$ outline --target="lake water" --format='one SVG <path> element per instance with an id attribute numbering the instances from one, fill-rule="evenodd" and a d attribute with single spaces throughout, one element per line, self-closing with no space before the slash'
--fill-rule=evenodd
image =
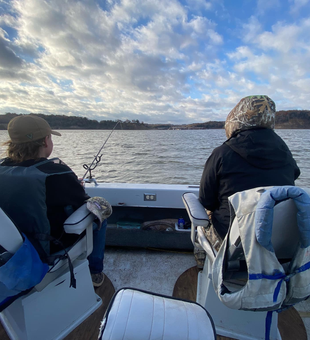
<path id="1" fill-rule="evenodd" d="M 199 184 L 203 168 L 206 160 L 214 148 L 222 144 L 226 140 L 224 128 L 220 130 L 195 130 L 133 131 L 115 130 L 107 142 L 102 152 L 102 157 L 101 161 L 93 172 L 94 177 L 100 182 L 135 183 L 194 184 Z M 52 156 L 61 158 L 66 164 L 72 168 L 79 177 L 83 177 L 85 171 L 82 164 L 90 164 L 111 131 L 99 130 L 61 130 L 62 137 L 53 136 L 54 148 Z M 310 187 L 310 130 L 275 130 L 283 138 L 289 147 L 301 170 L 301 177 L 296 181 L 296 185 Z M 6 131 L 0 131 L 0 143 L 6 141 L 8 136 Z M 6 150 L 2 146 L 1 153 Z"/>

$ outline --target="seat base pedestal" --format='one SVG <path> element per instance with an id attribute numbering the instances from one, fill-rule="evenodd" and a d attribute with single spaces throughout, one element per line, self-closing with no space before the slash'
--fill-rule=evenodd
<path id="1" fill-rule="evenodd" d="M 210 269 L 210 262 L 207 258 L 206 260 L 203 271 L 198 274 L 198 278 L 197 297 L 196 301 L 209 311 L 214 322 L 217 335 L 220 335 L 232 338 L 243 340 L 265 339 L 265 321 L 267 312 L 258 312 L 238 310 L 232 309 L 227 307 L 220 301 L 213 288 L 212 281 L 209 277 Z M 278 322 L 278 313 L 274 312 L 272 317 L 272 321 L 270 335 L 270 340 L 282 340 L 277 326 Z"/>
<path id="2" fill-rule="evenodd" d="M 26 295 L 21 297 L 15 301 L 0 314 L 0 319 L 10 339 L 37 340 L 58 340 L 62 339 L 81 323 L 100 306 L 102 302 L 100 297 L 96 295 L 92 283 L 87 260 L 75 261 L 74 266 L 74 272 L 77 284 L 76 289 L 70 287 L 70 273 L 66 272 L 51 283 L 39 292 L 34 289 Z"/>

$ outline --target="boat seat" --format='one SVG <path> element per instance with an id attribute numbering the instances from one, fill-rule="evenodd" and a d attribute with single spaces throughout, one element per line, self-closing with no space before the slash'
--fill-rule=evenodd
<path id="1" fill-rule="evenodd" d="M 66 251 L 71 260 L 72 268 L 67 259 L 55 259 L 54 264 L 49 266 L 48 271 L 41 281 L 37 284 L 24 295 L 20 296 L 0 313 L 0 319 L 10 339 L 33 340 L 51 340 L 62 339 L 81 323 L 101 305 L 101 299 L 95 294 L 89 269 L 87 257 L 92 251 L 93 243 L 93 225 L 94 215 L 90 213 L 85 204 L 71 214 L 64 224 L 64 228 L 67 233 L 81 234 L 82 238 Z M 23 243 L 23 238 L 14 224 L 0 208 L 0 246 L 10 255 L 7 259 L 9 264 L 10 257 L 17 252 Z M 76 280 L 76 288 L 70 287 L 72 280 L 70 272 L 70 266 Z"/>
<path id="2" fill-rule="evenodd" d="M 244 256 L 243 246 L 241 241 L 237 219 L 235 218 L 232 223 L 228 233 L 218 253 L 206 237 L 205 230 L 209 223 L 197 224 L 197 220 L 208 220 L 208 216 L 204 208 L 195 194 L 191 193 L 185 193 L 182 198 L 192 224 L 192 236 L 197 230 L 197 235 L 193 241 L 199 244 L 206 253 L 207 257 L 203 269 L 198 275 L 197 302 L 206 308 L 208 307 L 215 324 L 216 330 L 218 335 L 226 336 L 241 339 L 265 339 L 265 324 L 267 312 L 263 311 L 256 312 L 229 308 L 220 300 L 219 296 L 223 292 L 217 291 L 218 287 L 213 281 L 214 265 L 218 265 L 216 260 L 218 255 L 225 253 L 226 263 L 227 264 L 223 274 L 223 284 L 230 292 L 239 291 L 246 285 L 248 278 L 247 265 Z M 273 217 L 271 241 L 276 256 L 285 270 L 285 264 L 290 262 L 295 253 L 300 241 L 297 223 L 297 209 L 292 199 L 288 199 L 276 204 L 273 210 Z M 274 312 L 270 329 L 270 339 L 281 339 L 277 326 L 277 313 Z M 304 189 L 309 195 L 310 189 Z M 217 274 L 220 268 L 216 268 Z"/>
<path id="3" fill-rule="evenodd" d="M 99 336 L 99 340 L 153 340 L 157 339 L 168 340 L 201 340 L 216 339 L 214 324 L 208 312 L 201 306 L 197 303 L 178 299 L 153 293 L 131 288 L 123 288 L 115 293 L 111 301 L 103 319 Z"/>
<path id="4" fill-rule="evenodd" d="M 274 210 L 274 216 L 272 226 L 272 231 L 271 242 L 275 251 L 276 256 L 281 264 L 284 266 L 289 264 L 295 254 L 299 241 L 299 235 L 297 221 L 297 209 L 292 199 L 288 199 L 275 205 Z M 227 266 L 224 277 L 225 283 L 230 286 L 232 290 L 234 284 L 236 289 L 239 289 L 246 284 L 248 277 L 248 273 L 238 226 L 235 219 L 228 235 L 227 258 Z"/>

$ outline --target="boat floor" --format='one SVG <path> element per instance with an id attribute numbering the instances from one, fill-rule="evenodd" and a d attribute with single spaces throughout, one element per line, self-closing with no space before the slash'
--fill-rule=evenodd
<path id="1" fill-rule="evenodd" d="M 98 309 L 78 327 L 65 338 L 65 340 L 96 340 L 98 336 L 99 328 L 102 319 L 109 303 L 115 291 L 125 286 L 143 289 L 161 294 L 168 295 L 192 301 L 196 301 L 196 294 L 198 274 L 199 270 L 197 268 L 192 254 L 177 252 L 170 252 L 154 250 L 131 249 L 107 248 L 105 254 L 105 266 L 104 271 L 106 275 L 105 281 L 101 287 L 96 289 L 96 293 L 101 297 L 103 302 L 100 308 Z M 279 314 L 279 319 L 278 324 L 282 340 L 294 339 L 307 340 L 307 333 L 303 322 L 299 314 L 294 307 Z M 9 340 L 2 326 L 0 324 L 0 339 L 5 340 Z M 217 336 L 217 340 L 228 339 L 227 337 Z"/>

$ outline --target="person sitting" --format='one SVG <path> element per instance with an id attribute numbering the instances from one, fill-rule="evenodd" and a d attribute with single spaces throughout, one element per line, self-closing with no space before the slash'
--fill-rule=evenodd
<path id="1" fill-rule="evenodd" d="M 294 185 L 294 181 L 299 177 L 300 171 L 288 147 L 282 139 L 274 132 L 276 105 L 267 95 L 256 95 L 243 98 L 232 110 L 228 115 L 225 124 L 225 129 L 227 140 L 220 146 L 215 148 L 205 164 L 201 179 L 199 193 L 199 199 L 202 205 L 207 209 L 212 221 L 210 231 L 207 235 L 213 245 L 217 244 L 217 250 L 227 234 L 231 217 L 227 198 L 235 193 L 261 186 L 271 186 Z"/>
<path id="2" fill-rule="evenodd" d="M 48 263 L 49 255 L 74 244 L 80 235 L 65 234 L 63 227 L 64 222 L 70 214 L 86 202 L 89 198 L 74 172 L 63 162 L 59 159 L 48 159 L 53 150 L 52 135 L 61 136 L 59 132 L 53 131 L 47 121 L 37 115 L 19 115 L 11 120 L 8 125 L 8 132 L 10 139 L 5 144 L 7 148 L 7 157 L 0 162 L 0 206 L 3 210 L 12 220 L 21 232 L 25 234 L 36 249 L 42 261 Z M 93 250 L 88 259 L 93 285 L 98 288 L 104 281 L 103 266 L 107 220 L 105 219 L 99 227 L 95 227 L 93 233 Z M 50 235 L 54 241 L 50 241 Z"/>

